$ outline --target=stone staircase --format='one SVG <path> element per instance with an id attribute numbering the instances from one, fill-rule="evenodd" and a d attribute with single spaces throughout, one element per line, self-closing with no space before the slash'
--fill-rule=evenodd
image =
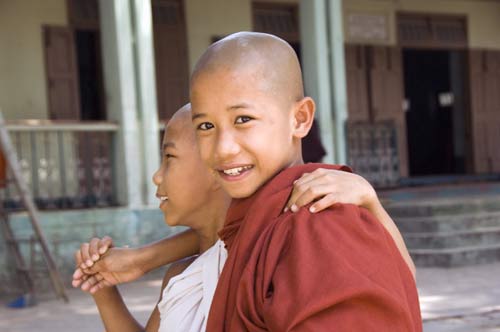
<path id="1" fill-rule="evenodd" d="M 459 197 L 451 199 L 416 200 L 392 203 L 386 205 L 388 211 L 393 218 L 404 237 L 407 246 L 417 266 L 424 267 L 452 267 L 500 261 L 500 195 L 493 196 L 489 195 L 480 197 Z"/>

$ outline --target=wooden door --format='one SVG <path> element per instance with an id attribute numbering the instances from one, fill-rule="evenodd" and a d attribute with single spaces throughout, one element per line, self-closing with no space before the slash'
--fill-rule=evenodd
<path id="1" fill-rule="evenodd" d="M 347 44 L 345 48 L 346 71 L 348 102 L 348 129 L 349 153 L 351 162 L 358 163 L 355 159 L 360 159 L 359 164 L 364 169 L 368 170 L 378 168 L 372 166 L 378 162 L 374 159 L 387 158 L 388 162 L 371 176 L 371 181 L 377 184 L 378 178 L 387 177 L 387 181 L 382 181 L 380 185 L 394 184 L 398 177 L 408 177 L 408 163 L 405 115 L 402 108 L 403 100 L 403 83 L 401 50 L 396 47 L 353 45 Z M 369 176 L 368 172 L 364 175 Z"/>
<path id="2" fill-rule="evenodd" d="M 500 73 L 500 51 L 482 50 L 470 50 L 469 57 L 471 96 L 472 140 L 473 139 L 474 168 L 476 173 L 485 173 L 500 172 Z"/>
<path id="3" fill-rule="evenodd" d="M 369 109 L 367 77 L 367 65 L 365 47 L 360 45 L 351 45 L 347 44 L 345 48 L 346 78 L 347 82 L 348 112 L 348 123 L 363 122 L 367 122 L 371 121 Z"/>
<path id="4" fill-rule="evenodd" d="M 369 48 L 370 85 L 371 97 L 371 107 L 374 123 L 387 122 L 392 122 L 396 129 L 400 174 L 403 178 L 408 176 L 408 155 L 406 129 L 406 120 L 403 108 L 404 95 L 403 86 L 402 58 L 401 51 L 398 47 L 374 46 Z"/>
<path id="5" fill-rule="evenodd" d="M 189 101 L 189 73 L 187 39 L 186 26 L 182 0 L 153 0 L 152 4 L 154 39 L 156 73 L 157 95 L 159 119 L 165 120 L 171 117 L 174 112 Z"/>
<path id="6" fill-rule="evenodd" d="M 49 115 L 51 119 L 78 120 L 80 116 L 80 109 L 78 79 L 78 73 L 76 61 L 74 35 L 72 30 L 66 27 L 52 26 L 43 26 L 43 32 L 44 48 L 46 69 Z"/>

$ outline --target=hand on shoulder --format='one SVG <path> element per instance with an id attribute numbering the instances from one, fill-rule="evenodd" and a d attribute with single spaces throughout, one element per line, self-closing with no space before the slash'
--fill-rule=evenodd
<path id="1" fill-rule="evenodd" d="M 319 168 L 310 173 L 304 173 L 301 178 L 296 181 L 290 198 L 285 208 L 286 212 L 289 208 L 293 213 L 297 211 L 302 207 L 310 203 L 314 202 L 309 209 L 311 213 L 319 212 L 338 203 L 343 204 L 353 204 L 371 210 L 378 201 L 377 195 L 374 189 L 366 179 L 356 174 L 337 170 Z"/>

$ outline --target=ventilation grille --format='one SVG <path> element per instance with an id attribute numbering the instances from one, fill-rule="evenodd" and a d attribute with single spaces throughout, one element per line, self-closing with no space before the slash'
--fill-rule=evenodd
<path id="1" fill-rule="evenodd" d="M 273 34 L 282 38 L 290 42 L 299 41 L 298 7 L 294 4 L 277 4 L 253 2 L 253 18 L 254 30 L 258 32 L 263 32 Z"/>
<path id="2" fill-rule="evenodd" d="M 67 0 L 68 2 L 69 20 L 72 26 L 85 28 L 88 27 L 98 27 L 99 23 L 99 12 L 97 0 Z"/>
<path id="3" fill-rule="evenodd" d="M 467 47 L 467 26 L 465 17 L 449 16 L 442 16 L 418 14 L 400 14 L 398 17 L 398 23 L 399 41 L 400 45 L 408 47 L 424 47 L 445 48 L 454 47 L 463 48 Z"/>
<path id="4" fill-rule="evenodd" d="M 176 26 L 181 25 L 183 21 L 182 8 L 182 3 L 178 0 L 154 0 L 153 3 L 153 20 L 154 24 L 160 24 L 172 26 Z"/>

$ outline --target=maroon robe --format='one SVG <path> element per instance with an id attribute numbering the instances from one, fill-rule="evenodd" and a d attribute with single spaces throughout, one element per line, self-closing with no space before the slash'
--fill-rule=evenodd
<path id="1" fill-rule="evenodd" d="M 379 222 L 365 209 L 349 204 L 340 204 L 319 213 L 311 214 L 305 206 L 298 213 L 282 212 L 292 190 L 293 181 L 306 172 L 310 172 L 320 167 L 325 168 L 349 170 L 338 166 L 315 164 L 308 164 L 286 169 L 276 176 L 249 198 L 234 201 L 228 212 L 225 226 L 220 234 L 227 246 L 229 254 L 215 293 L 208 321 L 207 332 L 271 331 L 280 332 L 294 331 L 383 332 L 421 332 L 422 326 L 417 290 L 413 276 L 390 235 Z"/>

